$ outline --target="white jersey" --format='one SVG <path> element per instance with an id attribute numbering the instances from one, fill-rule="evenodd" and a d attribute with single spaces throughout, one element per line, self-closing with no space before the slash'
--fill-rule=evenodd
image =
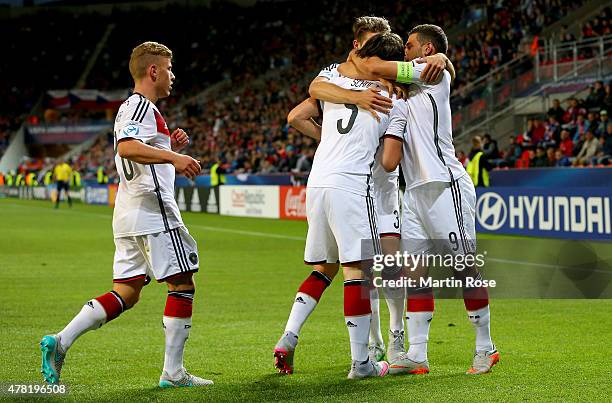
<path id="1" fill-rule="evenodd" d="M 367 111 L 360 109 L 355 104 L 337 104 L 325 102 L 322 107 L 323 117 L 321 141 L 317 149 L 307 186 L 311 188 L 335 188 L 366 196 L 370 195 L 372 183 L 372 169 L 375 163 L 376 153 L 380 144 L 380 140 L 385 133 L 396 109 L 395 105 L 390 115 L 379 114 L 380 123 Z M 330 82 L 343 88 L 358 91 L 366 90 L 374 86 L 378 87 L 383 95 L 387 95 L 386 91 L 379 82 L 353 79 L 339 75 L 332 75 Z M 401 103 L 394 99 L 394 105 Z M 403 132 L 397 136 L 402 137 Z"/>
<path id="2" fill-rule="evenodd" d="M 448 182 L 458 179 L 467 173 L 460 162 L 456 159 L 452 135 L 452 122 L 449 98 L 451 81 L 450 74 L 445 70 L 441 81 L 434 85 L 429 85 L 420 81 L 420 75 L 426 65 L 418 64 L 412 61 L 413 82 L 410 86 L 410 90 L 408 100 L 398 108 L 400 112 L 393 118 L 399 120 L 391 125 L 389 134 L 398 135 L 397 128 L 401 127 L 401 120 L 405 119 L 405 137 L 403 148 L 402 169 L 406 183 L 406 188 L 410 189 L 429 182 Z"/>
<path id="3" fill-rule="evenodd" d="M 121 158 L 116 152 L 115 163 L 120 178 L 113 216 L 113 230 L 115 238 L 165 232 L 183 225 L 179 209 L 174 196 L 175 168 L 172 164 L 140 164 Z M 132 138 L 157 148 L 171 150 L 171 138 L 167 125 L 156 106 L 142 95 L 134 93 L 120 107 L 114 124 L 115 148 L 121 139 Z"/>

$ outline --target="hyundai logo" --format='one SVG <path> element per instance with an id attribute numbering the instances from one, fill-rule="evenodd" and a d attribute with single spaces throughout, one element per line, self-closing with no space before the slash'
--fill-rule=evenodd
<path id="1" fill-rule="evenodd" d="M 495 231 L 501 228 L 505 223 L 507 216 L 507 207 L 503 198 L 495 192 L 488 192 L 483 194 L 482 194 L 477 204 L 477 217 L 481 226 L 487 230 Z"/>

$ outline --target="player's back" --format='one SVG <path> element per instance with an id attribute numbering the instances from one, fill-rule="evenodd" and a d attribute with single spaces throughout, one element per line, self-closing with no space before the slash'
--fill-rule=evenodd
<path id="1" fill-rule="evenodd" d="M 407 189 L 426 183 L 436 181 L 449 182 L 453 179 L 457 179 L 465 174 L 465 170 L 456 158 L 452 135 L 452 119 L 449 99 L 451 82 L 449 73 L 444 70 L 444 76 L 438 84 L 428 85 L 419 82 L 411 85 L 407 105 L 407 121 L 402 170 L 405 176 Z M 419 75 L 425 65 L 412 62 L 415 70 L 415 75 Z"/>
<path id="2" fill-rule="evenodd" d="M 337 104 L 326 102 L 322 104 L 323 116 L 321 141 L 315 154 L 313 165 L 308 181 L 308 187 L 335 188 L 344 190 L 367 196 L 371 185 L 371 175 L 377 149 L 389 123 L 389 115 L 379 113 L 380 121 L 376 120 L 369 112 L 359 108 L 353 104 Z M 352 79 L 342 76 L 333 78 L 329 81 L 344 88 L 359 91 L 363 91 L 375 86 L 381 89 L 381 93 L 386 96 L 387 94 L 378 82 Z"/>

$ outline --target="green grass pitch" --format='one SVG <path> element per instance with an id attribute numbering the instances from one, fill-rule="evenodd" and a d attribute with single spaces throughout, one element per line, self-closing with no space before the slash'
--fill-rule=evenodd
<path id="1" fill-rule="evenodd" d="M 173 401 L 180 400 L 235 401 L 272 400 L 295 401 L 576 401 L 609 400 L 612 393 L 611 370 L 612 300 L 535 300 L 501 299 L 492 301 L 492 333 L 502 358 L 491 374 L 474 377 L 464 375 L 473 355 L 474 332 L 467 320 L 461 300 L 438 300 L 431 330 L 429 359 L 432 371 L 429 375 L 388 377 L 357 382 L 346 380 L 350 362 L 348 335 L 343 322 L 341 281 L 334 282 L 302 331 L 296 357 L 296 373 L 291 376 L 277 376 L 272 365 L 272 348 L 281 334 L 298 285 L 309 272 L 302 262 L 306 223 L 297 222 L 226 217 L 186 213 L 183 219 L 200 246 L 201 270 L 196 276 L 197 289 L 192 330 L 186 349 L 186 366 L 192 373 L 215 380 L 215 386 L 202 389 L 161 390 L 156 387 L 163 362 L 163 331 L 160 323 L 165 301 L 165 285 L 154 283 L 145 287 L 140 303 L 113 322 L 78 339 L 68 354 L 61 379 L 69 388 L 67 399 L 105 401 Z M 39 341 L 42 335 L 59 331 L 81 308 L 86 301 L 111 289 L 113 249 L 110 207 L 77 205 L 70 210 L 64 205 L 55 212 L 47 202 L 0 199 L 0 383 L 41 383 Z M 383 330 L 387 325 L 386 305 L 381 301 Z M 9 396 L 2 390 L 0 401 Z"/>

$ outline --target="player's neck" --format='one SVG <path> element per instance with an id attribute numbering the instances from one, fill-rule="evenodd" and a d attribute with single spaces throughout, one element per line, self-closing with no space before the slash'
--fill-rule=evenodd
<path id="1" fill-rule="evenodd" d="M 342 75 L 346 77 L 353 78 L 358 78 L 359 74 L 359 73 L 355 66 L 352 62 L 344 62 L 338 66 L 338 72 Z"/>
<path id="2" fill-rule="evenodd" d="M 155 104 L 157 102 L 158 98 L 156 94 L 156 92 L 154 88 L 150 88 L 145 85 L 139 83 L 137 84 L 136 84 L 134 88 L 134 92 L 143 96 L 153 103 Z"/>

